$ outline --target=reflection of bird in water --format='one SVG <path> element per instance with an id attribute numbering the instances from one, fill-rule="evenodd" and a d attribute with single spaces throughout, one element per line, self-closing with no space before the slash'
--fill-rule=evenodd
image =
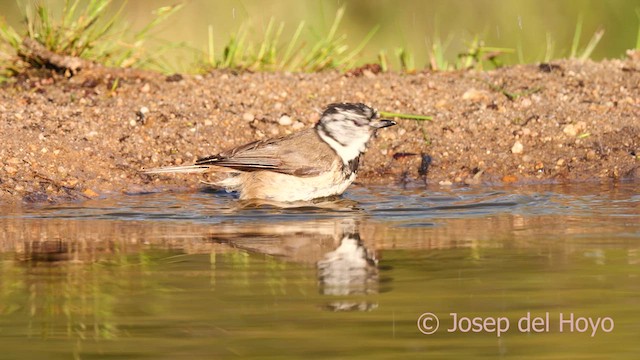
<path id="1" fill-rule="evenodd" d="M 342 295 L 369 294 L 378 292 L 378 277 L 377 260 L 372 252 L 365 248 L 358 233 L 352 232 L 347 232 L 344 236 L 339 246 L 334 250 L 325 254 L 322 260 L 318 261 L 317 265 L 321 293 L 328 295 Z"/>
<path id="2" fill-rule="evenodd" d="M 208 236 L 208 240 L 216 243 L 225 244 L 233 248 L 254 253 L 268 254 L 284 261 L 316 264 L 320 294 L 336 296 L 376 294 L 379 290 L 379 276 L 377 266 L 378 262 L 373 252 L 365 247 L 365 242 L 360 238 L 358 222 L 351 218 L 339 219 L 331 218 L 307 221 L 252 224 L 246 227 L 236 223 L 218 225 Z M 323 307 L 336 311 L 362 311 L 374 309 L 378 304 L 360 299 L 336 299 Z"/>

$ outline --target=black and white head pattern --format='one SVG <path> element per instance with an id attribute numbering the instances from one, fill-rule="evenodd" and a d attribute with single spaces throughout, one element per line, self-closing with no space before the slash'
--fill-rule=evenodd
<path id="1" fill-rule="evenodd" d="M 331 146 L 342 159 L 345 164 L 359 157 L 366 149 L 366 145 L 377 128 L 371 123 L 379 118 L 378 112 L 374 109 L 361 103 L 337 103 L 328 105 L 322 114 L 321 118 L 316 126 L 317 131 L 321 138 Z"/>

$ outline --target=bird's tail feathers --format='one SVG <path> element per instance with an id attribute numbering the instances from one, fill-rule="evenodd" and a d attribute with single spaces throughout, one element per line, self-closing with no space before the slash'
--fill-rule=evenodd
<path id="1" fill-rule="evenodd" d="M 202 173 L 207 171 L 211 168 L 209 166 L 195 165 L 186 165 L 184 166 L 174 166 L 146 169 L 142 170 L 143 173 L 148 174 L 153 174 L 174 173 Z"/>

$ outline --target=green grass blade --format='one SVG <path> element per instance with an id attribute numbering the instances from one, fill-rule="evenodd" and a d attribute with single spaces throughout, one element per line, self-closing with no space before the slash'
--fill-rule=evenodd
<path id="1" fill-rule="evenodd" d="M 591 57 L 592 53 L 604 35 L 605 32 L 604 29 L 598 29 L 594 34 L 585 48 L 579 58 L 582 62 L 583 61 Z"/>
<path id="2" fill-rule="evenodd" d="M 288 45 L 284 55 L 282 59 L 281 60 L 281 69 L 285 67 L 289 62 L 293 53 L 293 50 L 300 36 L 305 25 L 305 21 L 301 21 L 298 26 Z"/>
<path id="3" fill-rule="evenodd" d="M 640 49 L 640 8 L 636 8 L 636 10 L 635 11 L 638 18 L 638 29 L 637 33 L 635 49 Z"/>
<path id="4" fill-rule="evenodd" d="M 215 67 L 216 63 L 215 56 L 214 36 L 213 31 L 213 27 L 212 25 L 208 25 L 208 56 L 207 61 L 208 59 L 208 65 L 213 66 Z"/>
<path id="5" fill-rule="evenodd" d="M 411 114 L 397 113 L 391 112 L 379 111 L 379 113 L 382 117 L 387 118 L 397 118 L 414 120 L 423 121 L 433 121 L 432 116 L 428 116 Z"/>
<path id="6" fill-rule="evenodd" d="M 326 41 L 329 42 L 333 39 L 337 31 L 337 29 L 339 25 L 340 24 L 345 12 L 345 6 L 341 6 L 337 11 L 336 16 L 329 32 L 327 36 Z"/>
<path id="7" fill-rule="evenodd" d="M 575 30 L 573 39 L 572 41 L 570 57 L 573 58 L 577 57 L 578 48 L 581 36 L 582 29 L 583 23 L 583 17 L 581 13 L 578 17 Z"/>
<path id="8" fill-rule="evenodd" d="M 555 43 L 552 37 L 550 32 L 546 32 L 546 48 L 544 58 L 544 62 L 547 63 L 553 59 L 553 56 L 555 47 Z"/>
<path id="9" fill-rule="evenodd" d="M 340 61 L 339 61 L 338 65 L 348 64 L 355 56 L 361 53 L 364 48 L 377 32 L 381 26 L 377 25 L 369 31 L 365 37 L 356 47 L 356 48 L 347 55 Z"/>

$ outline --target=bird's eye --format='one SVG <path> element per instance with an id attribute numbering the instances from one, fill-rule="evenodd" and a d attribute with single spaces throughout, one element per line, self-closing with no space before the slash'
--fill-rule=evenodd
<path id="1" fill-rule="evenodd" d="M 359 126 L 365 126 L 369 125 L 369 119 L 362 117 L 358 117 L 353 120 L 356 125 Z"/>

